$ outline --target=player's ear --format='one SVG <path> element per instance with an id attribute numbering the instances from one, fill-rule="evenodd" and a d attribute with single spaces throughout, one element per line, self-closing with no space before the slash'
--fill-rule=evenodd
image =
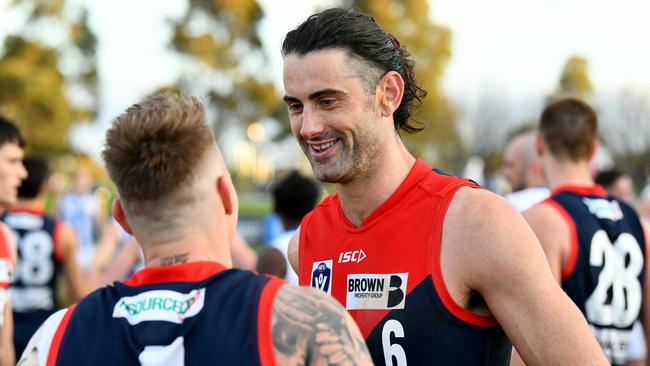
<path id="1" fill-rule="evenodd" d="M 121 202 L 119 198 L 114 200 L 113 205 L 112 214 L 115 219 L 125 231 L 131 235 L 133 235 L 131 228 L 127 221 Z"/>
<path id="2" fill-rule="evenodd" d="M 594 142 L 592 145 L 589 157 L 590 162 L 593 158 L 594 158 L 600 146 L 599 142 L 598 141 L 594 141 Z"/>
<path id="3" fill-rule="evenodd" d="M 223 204 L 226 215 L 231 215 L 236 212 L 237 204 L 237 200 L 236 193 L 233 186 L 231 180 L 225 175 L 221 175 L 217 180 L 217 190 Z"/>
<path id="4" fill-rule="evenodd" d="M 387 117 L 392 115 L 398 108 L 402 100 L 404 92 L 404 81 L 399 73 L 395 71 L 389 71 L 381 78 L 379 96 L 380 100 L 382 116 Z"/>

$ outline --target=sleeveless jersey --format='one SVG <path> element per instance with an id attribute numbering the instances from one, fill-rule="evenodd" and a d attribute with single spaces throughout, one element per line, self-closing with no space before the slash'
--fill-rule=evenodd
<path id="1" fill-rule="evenodd" d="M 566 186 L 558 188 L 546 202 L 556 208 L 567 222 L 571 232 L 571 246 L 570 253 L 562 271 L 562 287 L 585 315 L 593 332 L 612 365 L 622 365 L 626 363 L 628 345 L 633 325 L 640 315 L 645 268 L 645 239 L 639 218 L 633 208 L 608 196 L 602 187 L 596 185 L 591 187 L 580 187 Z"/>
<path id="2" fill-rule="evenodd" d="M 38 210 L 30 210 L 17 208 L 12 210 L 3 216 L 2 220 L 7 224 L 16 236 L 18 260 L 14 281 L 10 289 L 12 305 L 14 316 L 14 344 L 16 353 L 19 357 L 31 337 L 42 323 L 55 311 L 60 308 L 57 299 L 57 277 L 60 273 L 62 266 L 62 257 L 58 246 L 57 233 L 58 222 Z"/>
<path id="3" fill-rule="evenodd" d="M 462 308 L 452 299 L 443 281 L 440 265 L 440 250 L 443 222 L 446 211 L 456 191 L 465 186 L 478 187 L 472 182 L 439 173 L 418 159 L 406 179 L 394 193 L 357 228 L 344 215 L 337 195 L 330 196 L 305 217 L 301 225 L 299 249 L 299 277 L 301 285 L 316 287 L 332 295 L 348 310 L 359 326 L 376 365 L 505 365 L 509 363 L 511 345 L 494 318 L 477 315 Z"/>
<path id="4" fill-rule="evenodd" d="M 152 366 L 175 365 L 275 365 L 275 358 L 271 335 L 271 318 L 273 299 L 285 281 L 237 269 L 228 269 L 214 262 L 194 262 L 165 267 L 145 268 L 123 283 L 119 282 L 94 292 L 75 306 L 56 313 L 48 319 L 43 327 L 43 337 L 39 343 L 39 365 L 137 365 Z"/>

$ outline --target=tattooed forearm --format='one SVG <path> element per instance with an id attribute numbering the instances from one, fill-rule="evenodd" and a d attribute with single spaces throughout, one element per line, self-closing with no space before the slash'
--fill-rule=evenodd
<path id="1" fill-rule="evenodd" d="M 283 365 L 362 365 L 371 363 L 366 344 L 354 322 L 341 306 L 332 298 L 313 289 L 284 286 L 278 294 L 274 304 L 272 331 L 277 363 Z"/>
<path id="2" fill-rule="evenodd" d="M 160 259 L 160 265 L 162 266 L 166 266 L 181 263 L 186 263 L 188 259 L 189 253 L 181 253 L 183 254 L 179 254 L 167 257 L 164 257 Z"/>

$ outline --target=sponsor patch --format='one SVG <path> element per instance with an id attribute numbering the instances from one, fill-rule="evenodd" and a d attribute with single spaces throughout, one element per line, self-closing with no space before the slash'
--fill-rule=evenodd
<path id="1" fill-rule="evenodd" d="M 159 290 L 149 291 L 130 297 L 124 297 L 120 299 L 114 307 L 113 318 L 125 318 L 132 325 L 145 321 L 166 321 L 174 323 L 181 324 L 185 318 L 193 317 L 200 312 L 203 308 L 205 300 L 205 287 L 186 294 L 168 290 Z"/>
<path id="2" fill-rule="evenodd" d="M 310 286 L 319 289 L 331 295 L 331 288 L 332 268 L 333 260 L 326 260 L 322 261 L 313 262 L 312 269 L 311 283 Z"/>
<path id="3" fill-rule="evenodd" d="M 347 278 L 346 289 L 347 294 L 346 299 L 346 309 L 403 309 L 405 305 L 405 301 L 407 286 L 408 273 L 400 273 L 396 274 L 349 274 Z"/>
<path id="4" fill-rule="evenodd" d="M 589 211 L 597 217 L 601 219 L 608 219 L 614 221 L 618 221 L 623 218 L 623 214 L 620 206 L 617 201 L 611 201 L 604 199 L 597 199 L 583 198 L 583 203 L 588 207 Z"/>

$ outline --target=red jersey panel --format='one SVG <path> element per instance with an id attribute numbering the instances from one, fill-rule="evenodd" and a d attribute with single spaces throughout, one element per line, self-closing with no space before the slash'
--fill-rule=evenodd
<path id="1" fill-rule="evenodd" d="M 477 187 L 473 182 L 441 174 L 418 159 L 409 174 L 397 190 L 357 228 L 344 215 L 337 194 L 330 196 L 305 217 L 301 225 L 299 249 L 299 276 L 301 285 L 316 287 L 332 295 L 348 310 L 359 326 L 367 342 L 376 365 L 425 364 L 429 363 L 474 365 L 500 365 L 509 363 L 511 347 L 503 332 L 493 318 L 476 315 L 460 308 L 451 298 L 442 279 L 439 263 L 440 243 L 445 213 L 456 191 L 464 186 Z"/>
<path id="2" fill-rule="evenodd" d="M 15 265 L 11 255 L 11 251 L 6 237 L 5 231 L 0 226 L 0 287 L 5 289 L 9 287 L 13 277 L 14 265 Z"/>

